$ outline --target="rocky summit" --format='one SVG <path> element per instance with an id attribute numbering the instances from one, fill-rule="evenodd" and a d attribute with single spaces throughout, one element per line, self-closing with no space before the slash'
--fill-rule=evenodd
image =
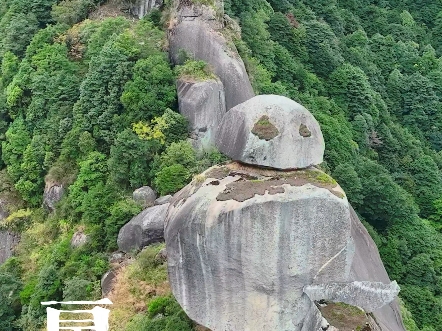
<path id="1" fill-rule="evenodd" d="M 294 169 L 305 168 L 322 163 L 325 146 L 320 126 L 312 114 L 301 105 L 285 97 L 276 95 L 259 95 L 231 109 L 224 117 L 218 129 L 218 134 L 216 143 L 219 150 L 235 160 L 249 164 L 270 167 L 280 169 Z"/>
<path id="2" fill-rule="evenodd" d="M 368 312 L 374 311 L 391 302 L 399 291 L 398 284 L 383 280 L 359 282 L 354 279 L 355 240 L 352 235 L 352 223 L 350 207 L 343 191 L 333 179 L 321 171 L 314 168 L 295 171 L 281 171 L 259 168 L 233 163 L 224 166 L 210 168 L 173 197 L 166 221 L 165 236 L 167 247 L 169 275 L 174 295 L 186 312 L 192 319 L 214 331 L 320 330 L 323 318 L 314 301 L 324 299 L 346 303 L 366 308 Z"/>

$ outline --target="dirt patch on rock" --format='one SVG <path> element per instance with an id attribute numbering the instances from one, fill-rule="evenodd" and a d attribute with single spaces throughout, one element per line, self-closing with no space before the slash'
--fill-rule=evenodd
<path id="1" fill-rule="evenodd" d="M 236 181 L 227 185 L 225 190 L 217 196 L 217 201 L 237 200 L 235 201 L 243 202 L 254 197 L 256 194 L 263 195 L 267 192 L 270 194 L 285 193 L 283 186 L 285 184 L 293 186 L 302 186 L 308 184 L 327 189 L 333 194 L 341 199 L 345 196 L 341 191 L 336 190 L 337 184 L 331 177 L 316 169 L 285 172 L 264 172 L 261 174 L 259 169 L 253 169 L 255 172 L 244 170 L 235 170 L 231 169 L 228 175 L 241 177 Z M 234 163 L 232 168 L 237 168 Z M 267 176 L 263 174 L 272 175 Z"/>
<path id="2" fill-rule="evenodd" d="M 311 132 L 305 124 L 301 124 L 299 130 L 299 134 L 303 137 L 308 138 L 306 137 L 311 137 Z"/>
<path id="3" fill-rule="evenodd" d="M 365 313 L 361 310 L 359 308 L 341 303 L 330 303 L 325 306 L 319 307 L 320 310 L 323 316 L 329 323 L 340 331 L 371 331 L 372 329 L 369 325 L 369 321 Z"/>
<path id="4" fill-rule="evenodd" d="M 257 121 L 251 131 L 254 135 L 258 136 L 259 139 L 263 139 L 267 141 L 271 140 L 277 136 L 278 136 L 279 132 L 275 125 L 271 123 L 269 117 L 265 115 L 264 115 Z"/>

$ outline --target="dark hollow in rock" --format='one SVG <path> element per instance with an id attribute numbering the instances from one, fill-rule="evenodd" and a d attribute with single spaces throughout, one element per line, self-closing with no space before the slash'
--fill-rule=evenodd
<path id="1" fill-rule="evenodd" d="M 311 137 L 312 133 L 311 132 L 305 124 L 301 124 L 299 130 L 299 134 L 303 137 L 308 138 L 306 137 Z"/>
<path id="2" fill-rule="evenodd" d="M 274 138 L 279 135 L 279 130 L 271 123 L 269 117 L 266 115 L 264 115 L 256 122 L 251 132 L 259 138 L 268 141 Z"/>

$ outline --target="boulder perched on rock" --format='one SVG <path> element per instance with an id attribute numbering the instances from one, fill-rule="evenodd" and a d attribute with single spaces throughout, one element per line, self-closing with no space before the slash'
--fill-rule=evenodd
<path id="1" fill-rule="evenodd" d="M 55 206 L 62 198 L 64 194 L 65 190 L 62 184 L 50 181 L 47 181 L 45 187 L 43 195 L 43 206 L 51 212 L 55 210 Z"/>
<path id="2" fill-rule="evenodd" d="M 209 169 L 173 197 L 166 221 L 165 236 L 167 249 L 169 276 L 173 293 L 190 318 L 214 331 L 277 330 L 306 331 L 319 330 L 323 321 L 320 311 L 304 290 L 306 286 L 349 282 L 355 247 L 351 232 L 352 224 L 348 202 L 343 192 L 334 180 L 322 172 L 313 168 L 300 171 L 280 171 L 251 167 L 233 163 L 228 165 Z M 377 303 L 376 309 L 390 302 L 398 292 L 394 292 Z M 387 282 L 385 288 L 391 287 L 395 291 L 394 285 Z M 363 298 L 356 298 L 356 303 L 363 302 Z"/>
<path id="3" fill-rule="evenodd" d="M 218 79 L 211 79 L 203 81 L 192 81 L 188 79 L 181 79 L 177 81 L 177 85 L 179 108 L 180 113 L 189 120 L 191 132 L 191 136 L 194 141 L 194 146 L 198 149 L 209 150 L 215 147 L 215 142 L 216 130 L 221 122 L 226 112 L 224 89 L 222 82 Z"/>
<path id="4" fill-rule="evenodd" d="M 160 242 L 164 240 L 164 222 L 166 217 L 169 204 L 164 204 L 145 209 L 145 210 L 135 217 L 120 229 L 117 241 L 118 246 L 120 251 L 126 252 L 130 252 L 134 250 L 139 250 L 148 245 L 156 242 Z"/>
<path id="5" fill-rule="evenodd" d="M 171 59 L 176 64 L 180 64 L 183 59 L 183 53 L 186 53 L 196 60 L 202 60 L 208 63 L 224 85 L 226 100 L 226 106 L 227 110 L 253 97 L 254 93 L 247 73 L 243 62 L 241 58 L 234 47 L 232 42 L 228 42 L 221 32 L 223 25 L 217 17 L 217 13 L 212 6 L 198 6 L 194 5 L 190 2 L 175 1 L 176 5 L 174 22 L 169 32 L 169 42 Z"/>
<path id="6" fill-rule="evenodd" d="M 294 169 L 305 168 L 322 163 L 325 146 L 323 137 L 318 123 L 311 113 L 299 104 L 283 96 L 271 95 L 259 95 L 231 109 L 224 117 L 218 130 L 218 134 L 216 143 L 219 150 L 235 160 L 250 164 L 281 169 Z"/>
<path id="7" fill-rule="evenodd" d="M 154 190 L 150 187 L 148 186 L 144 186 L 135 190 L 133 193 L 133 200 L 144 208 L 148 207 L 153 206 L 156 199 L 156 194 Z"/>

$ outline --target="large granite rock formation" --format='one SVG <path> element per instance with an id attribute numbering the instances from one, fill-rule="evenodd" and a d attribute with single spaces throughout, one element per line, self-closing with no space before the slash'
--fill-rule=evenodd
<path id="1" fill-rule="evenodd" d="M 117 239 L 117 243 L 120 251 L 128 253 L 135 250 L 139 250 L 148 245 L 156 242 L 160 242 L 164 240 L 164 223 L 169 205 L 167 202 L 167 204 L 159 205 L 153 207 L 147 208 L 121 228 Z"/>
<path id="2" fill-rule="evenodd" d="M 218 130 L 218 134 L 216 143 L 219 150 L 235 160 L 250 164 L 282 169 L 306 168 L 312 165 L 317 165 L 322 162 L 325 146 L 320 126 L 314 117 L 301 105 L 283 96 L 271 95 L 259 95 L 231 109 L 224 117 Z"/>
<path id="3" fill-rule="evenodd" d="M 60 183 L 55 182 L 51 181 L 46 181 L 45 186 L 43 197 L 43 207 L 44 207 L 50 211 L 54 211 L 55 209 L 56 204 L 61 200 L 64 194 L 65 190 L 62 184 Z"/>
<path id="4" fill-rule="evenodd" d="M 356 243 L 361 239 L 352 237 L 352 219 L 349 205 L 343 192 L 333 179 L 313 168 L 300 171 L 282 171 L 254 168 L 234 163 L 226 166 L 211 168 L 174 196 L 166 220 L 165 236 L 168 256 L 169 277 L 174 295 L 186 312 L 192 319 L 214 331 L 276 330 L 305 331 L 320 330 L 323 320 L 320 312 L 304 290 L 310 285 L 328 286 L 329 290 L 323 294 L 338 293 L 343 284 L 357 279 L 352 268 L 359 262 L 354 262 Z M 397 284 L 375 278 L 376 283 L 366 282 L 364 291 L 377 299 L 369 309 L 378 309 L 392 300 L 398 291 Z M 342 301 L 361 306 L 370 306 L 364 296 L 347 299 L 341 295 Z M 390 292 L 379 295 L 375 294 L 377 287 Z"/>
<path id="5" fill-rule="evenodd" d="M 175 17 L 172 22 L 169 32 L 169 42 L 171 59 L 175 64 L 179 64 L 183 61 L 182 56 L 183 51 L 192 57 L 198 60 L 202 60 L 210 64 L 214 72 L 220 79 L 224 85 L 226 98 L 226 104 L 227 110 L 255 96 L 243 62 L 232 43 L 227 41 L 221 32 L 223 27 L 222 20 L 217 17 L 222 12 L 221 8 L 217 8 L 219 12 L 210 6 L 197 6 L 190 3 L 186 6 L 183 1 L 175 1 Z"/>
<path id="6" fill-rule="evenodd" d="M 179 107 L 180 113 L 189 120 L 194 146 L 198 149 L 209 150 L 215 147 L 215 142 L 216 130 L 221 122 L 226 112 L 224 89 L 222 82 L 217 79 L 213 79 L 202 81 L 191 81 L 187 79 L 178 79 L 177 84 Z"/>
<path id="7" fill-rule="evenodd" d="M 163 0 L 136 0 L 131 4 L 130 11 L 131 13 L 141 19 L 148 13 L 153 9 L 158 8 L 160 8 L 163 4 Z"/>
<path id="8" fill-rule="evenodd" d="M 13 256 L 14 250 L 20 240 L 20 236 L 13 232 L 5 230 L 0 230 L 0 265 L 4 263 L 7 259 Z M 0 200 L 0 222 L 9 215 L 6 209 L 4 201 Z"/>

